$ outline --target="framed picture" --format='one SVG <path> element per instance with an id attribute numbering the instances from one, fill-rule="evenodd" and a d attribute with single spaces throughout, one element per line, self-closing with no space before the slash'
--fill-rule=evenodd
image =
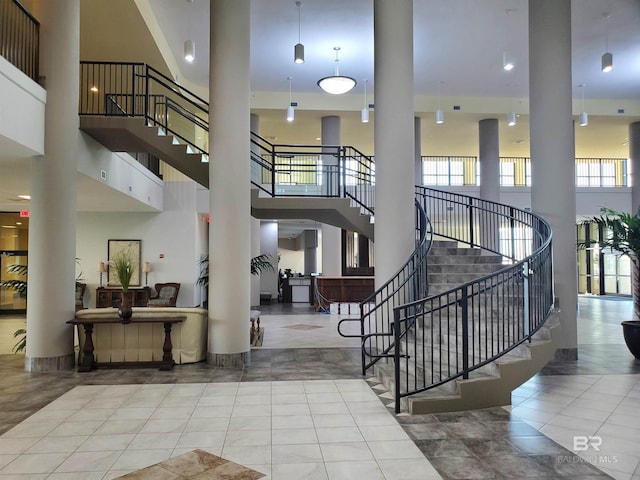
<path id="1" fill-rule="evenodd" d="M 121 286 L 114 268 L 111 267 L 111 263 L 115 255 L 123 251 L 128 251 L 132 259 L 132 264 L 134 269 L 130 284 L 130 287 L 140 286 L 141 273 L 140 275 L 141 264 L 140 260 L 141 256 L 141 240 L 128 240 L 110 239 L 108 242 L 108 256 L 109 264 L 107 285 L 109 286 L 116 287 Z"/>

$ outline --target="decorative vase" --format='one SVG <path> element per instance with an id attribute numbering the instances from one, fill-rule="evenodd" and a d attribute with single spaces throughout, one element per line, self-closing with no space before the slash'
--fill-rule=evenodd
<path id="1" fill-rule="evenodd" d="M 622 323 L 623 331 L 625 342 L 629 350 L 634 356 L 635 358 L 640 359 L 640 321 L 624 321 Z"/>
<path id="2" fill-rule="evenodd" d="M 131 323 L 132 312 L 132 308 L 129 302 L 127 292 L 122 291 L 121 296 L 121 303 L 118 309 L 118 314 L 123 324 Z"/>

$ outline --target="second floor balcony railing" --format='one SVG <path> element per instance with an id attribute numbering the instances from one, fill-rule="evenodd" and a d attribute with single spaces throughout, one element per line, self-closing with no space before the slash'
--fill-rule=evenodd
<path id="1" fill-rule="evenodd" d="M 0 0 L 0 55 L 35 81 L 39 82 L 39 23 L 17 0 Z"/>

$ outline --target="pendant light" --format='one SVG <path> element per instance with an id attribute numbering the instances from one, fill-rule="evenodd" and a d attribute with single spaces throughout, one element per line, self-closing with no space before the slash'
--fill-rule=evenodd
<path id="1" fill-rule="evenodd" d="M 438 87 L 438 94 L 437 107 L 438 107 L 435 113 L 435 120 L 436 124 L 443 124 L 444 122 L 444 113 L 440 106 L 441 86 L 444 82 L 440 81 Z"/>
<path id="2" fill-rule="evenodd" d="M 509 52 L 503 52 L 503 69 L 506 71 L 510 71 L 514 68 L 514 64 L 513 60 L 508 53 Z"/>
<path id="3" fill-rule="evenodd" d="M 613 57 L 611 52 L 609 52 L 608 45 L 608 39 L 607 20 L 609 16 L 607 13 L 603 14 L 605 21 L 605 52 L 602 56 L 601 61 L 601 66 L 602 72 L 607 73 L 613 70 Z"/>
<path id="4" fill-rule="evenodd" d="M 339 64 L 338 52 L 340 51 L 340 47 L 334 47 L 334 51 L 336 52 L 335 65 L 335 74 L 332 76 L 325 77 L 319 80 L 317 84 L 321 89 L 327 93 L 334 94 L 334 95 L 346 93 L 356 86 L 356 80 L 350 77 L 342 76 L 339 73 L 338 63 Z"/>
<path id="5" fill-rule="evenodd" d="M 587 126 L 588 124 L 588 115 L 585 109 L 584 90 L 585 84 L 580 84 L 579 86 L 582 90 L 582 111 L 579 116 L 579 126 Z"/>
<path id="6" fill-rule="evenodd" d="M 291 100 L 292 96 L 291 89 L 291 85 L 292 77 L 286 77 L 289 82 L 289 105 L 287 108 L 286 115 L 286 119 L 289 123 L 294 121 L 295 114 L 294 109 L 294 104 Z"/>
<path id="7" fill-rule="evenodd" d="M 296 1 L 295 4 L 298 8 L 298 43 L 294 47 L 294 63 L 301 64 L 305 62 L 304 55 L 304 46 L 301 42 L 301 11 L 302 1 Z"/>
<path id="8" fill-rule="evenodd" d="M 515 112 L 512 111 L 507 114 L 507 124 L 508 126 L 512 126 L 516 125 L 516 116 Z"/>
<path id="9" fill-rule="evenodd" d="M 361 122 L 364 123 L 368 123 L 369 121 L 369 108 L 367 102 L 366 88 L 368 80 L 364 79 L 366 80 L 363 80 L 364 86 L 364 105 L 361 111 Z"/>
<path id="10" fill-rule="evenodd" d="M 195 58 L 195 42 L 191 39 L 187 39 L 184 43 L 184 58 L 187 62 L 192 63 Z M 195 1 L 193 0 L 185 0 L 191 4 Z M 187 17 L 188 19 L 188 23 L 190 23 L 190 17 L 189 13 Z M 188 26 L 187 24 L 187 30 L 189 30 Z"/>

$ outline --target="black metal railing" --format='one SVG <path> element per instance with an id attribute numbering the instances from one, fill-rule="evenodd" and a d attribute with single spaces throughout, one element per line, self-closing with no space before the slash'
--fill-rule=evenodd
<path id="1" fill-rule="evenodd" d="M 403 397 L 431 389 L 459 377 L 469 378 L 470 372 L 491 362 L 525 342 L 544 324 L 553 307 L 551 229 L 545 221 L 533 213 L 500 204 L 425 188 L 416 187 L 424 193 L 427 213 L 433 224 L 434 235 L 452 239 L 502 255 L 510 264 L 499 271 L 444 292 L 394 307 L 393 340 L 396 412 L 400 412 L 400 402 Z"/>
<path id="2" fill-rule="evenodd" d="M 362 374 L 381 359 L 393 357 L 394 340 L 393 335 L 394 313 L 394 306 L 427 297 L 428 293 L 427 262 L 427 256 L 432 244 L 433 232 L 430 220 L 425 210 L 425 205 L 426 196 L 417 190 L 415 199 L 416 211 L 416 248 L 407 261 L 395 274 L 372 294 L 360 303 L 360 318 L 349 318 L 341 320 L 338 325 L 338 331 L 342 337 L 361 338 Z M 360 322 L 360 335 L 345 334 L 340 330 L 343 323 Z"/>
<path id="3" fill-rule="evenodd" d="M 39 82 L 39 22 L 16 0 L 0 0 L 0 55 L 11 63 L 35 81 Z"/>
<path id="4" fill-rule="evenodd" d="M 163 134 L 172 136 L 189 145 L 191 149 L 205 155 L 208 155 L 208 103 L 197 95 L 181 86 L 154 68 L 142 63 L 110 62 L 98 62 L 82 61 L 80 65 L 80 92 L 79 115 L 97 115 L 131 117 L 144 117 L 147 125 L 159 127 Z"/>
<path id="5" fill-rule="evenodd" d="M 340 198 L 347 198 L 365 214 L 373 214 L 374 200 L 375 168 L 372 159 L 351 146 L 333 146 L 273 144 L 253 132 L 251 135 L 252 183 L 267 194 L 275 197 L 296 196 Z"/>

